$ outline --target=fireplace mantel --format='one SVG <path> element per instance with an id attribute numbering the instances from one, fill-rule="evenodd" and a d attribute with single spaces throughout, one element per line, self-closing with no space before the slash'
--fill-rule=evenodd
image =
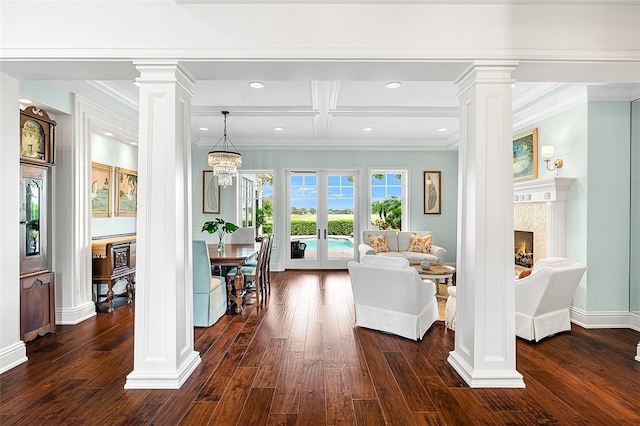
<path id="1" fill-rule="evenodd" d="M 514 183 L 514 209 L 518 204 L 529 203 L 546 203 L 546 216 L 542 210 L 542 215 L 536 215 L 529 217 L 528 222 L 533 221 L 536 229 L 540 229 L 544 234 L 546 230 L 546 237 L 542 240 L 546 242 L 546 253 L 542 252 L 543 257 L 567 257 L 567 204 L 570 188 L 576 178 L 555 177 L 550 179 L 519 182 Z M 530 230 L 525 227 L 518 227 L 519 223 L 513 223 L 518 230 Z"/>
<path id="2" fill-rule="evenodd" d="M 576 178 L 555 177 L 551 179 L 527 181 L 514 183 L 514 203 L 532 202 L 567 201 L 569 190 Z"/>

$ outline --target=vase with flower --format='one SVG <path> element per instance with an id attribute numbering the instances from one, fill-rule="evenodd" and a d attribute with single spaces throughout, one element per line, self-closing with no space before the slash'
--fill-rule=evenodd
<path id="1" fill-rule="evenodd" d="M 224 237 L 226 233 L 231 233 L 237 230 L 238 226 L 219 217 L 214 220 L 205 222 L 202 227 L 201 232 L 205 232 L 206 231 L 211 234 L 216 233 L 219 239 L 218 244 L 217 250 L 220 252 L 224 251 Z"/>

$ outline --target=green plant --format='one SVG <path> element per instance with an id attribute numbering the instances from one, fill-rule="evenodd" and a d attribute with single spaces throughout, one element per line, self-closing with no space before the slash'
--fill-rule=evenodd
<path id="1" fill-rule="evenodd" d="M 219 217 L 213 220 L 205 222 L 202 227 L 201 232 L 205 232 L 206 231 L 211 234 L 217 233 L 220 242 L 223 240 L 225 233 L 231 233 L 237 230 L 238 226 Z"/>

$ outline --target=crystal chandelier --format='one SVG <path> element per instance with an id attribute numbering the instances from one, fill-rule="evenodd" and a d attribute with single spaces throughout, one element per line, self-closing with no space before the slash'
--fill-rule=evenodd
<path id="1" fill-rule="evenodd" d="M 242 164 L 242 156 L 227 136 L 227 119 L 228 111 L 220 111 L 224 116 L 224 133 L 222 137 L 208 153 L 208 163 L 213 169 L 214 176 L 218 176 L 218 183 L 224 187 L 231 185 L 233 177 L 237 177 L 238 171 Z M 220 144 L 221 146 L 217 148 Z"/>

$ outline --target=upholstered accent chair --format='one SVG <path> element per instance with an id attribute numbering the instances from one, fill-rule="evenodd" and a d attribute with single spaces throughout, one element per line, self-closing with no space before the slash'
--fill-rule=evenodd
<path id="1" fill-rule="evenodd" d="M 431 326 L 438 318 L 438 311 L 435 284 L 430 280 L 424 280 L 420 279 L 416 268 L 409 266 L 409 261 L 405 258 L 364 255 L 359 263 L 351 260 L 348 265 L 355 305 L 356 317 L 356 326 L 368 328 L 398 335 L 409 339 L 420 340 Z"/>
<path id="2" fill-rule="evenodd" d="M 585 264 L 571 263 L 567 258 L 554 257 L 538 260 L 534 265 L 532 272 L 529 276 L 515 280 L 515 287 L 516 335 L 526 340 L 533 341 L 539 341 L 544 338 L 571 329 L 569 309 L 574 295 L 587 268 Z"/>
<path id="3" fill-rule="evenodd" d="M 192 242 L 193 260 L 193 304 L 194 326 L 203 327 L 209 327 L 225 314 L 227 307 L 227 295 L 224 278 L 217 276 L 211 276 L 211 267 L 208 249 L 206 241 L 202 240 L 195 240 Z"/>

